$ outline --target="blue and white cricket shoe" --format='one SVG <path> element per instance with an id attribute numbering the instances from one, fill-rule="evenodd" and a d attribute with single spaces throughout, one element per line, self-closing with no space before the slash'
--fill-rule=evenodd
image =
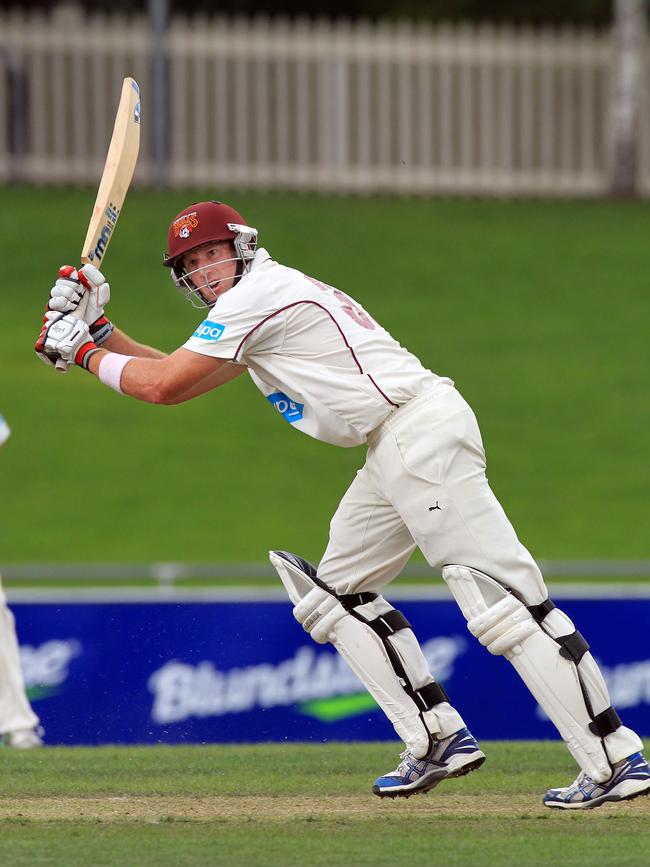
<path id="1" fill-rule="evenodd" d="M 435 741 L 429 753 L 424 758 L 416 758 L 407 750 L 400 755 L 401 760 L 396 770 L 377 779 L 373 786 L 373 792 L 380 797 L 408 797 L 413 794 L 428 792 L 444 779 L 462 776 L 479 767 L 485 762 L 485 757 L 478 744 L 467 728 L 462 728 L 451 736 Z"/>
<path id="2" fill-rule="evenodd" d="M 543 803 L 549 808 L 574 809 L 591 809 L 610 801 L 630 800 L 642 795 L 650 795 L 650 766 L 641 753 L 635 753 L 616 765 L 613 775 L 606 781 L 597 783 L 582 771 L 570 786 L 564 788 L 550 789 L 543 798 Z"/>

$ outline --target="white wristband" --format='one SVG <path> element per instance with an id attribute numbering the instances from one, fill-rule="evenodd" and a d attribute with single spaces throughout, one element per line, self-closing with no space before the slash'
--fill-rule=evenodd
<path id="1" fill-rule="evenodd" d="M 117 391 L 118 393 L 123 394 L 120 384 L 122 372 L 127 363 L 135 357 L 109 352 L 101 359 L 98 370 L 98 377 L 101 382 Z"/>

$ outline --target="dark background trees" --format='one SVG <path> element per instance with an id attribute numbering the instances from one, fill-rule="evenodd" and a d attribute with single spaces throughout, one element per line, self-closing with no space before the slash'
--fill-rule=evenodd
<path id="1" fill-rule="evenodd" d="M 206 12 L 232 14 L 298 15 L 359 18 L 405 18 L 435 21 L 456 21 L 463 20 L 544 24 L 592 24 L 603 27 L 611 21 L 613 0 L 313 0 L 276 0 L 271 4 L 266 0 L 239 0 L 235 3 L 217 2 L 213 0 L 169 0 L 171 11 L 179 13 Z M 59 4 L 51 0 L 24 0 L 18 4 L 16 0 L 0 0 L 0 7 L 11 7 L 50 9 Z M 112 0 L 109 9 L 127 11 L 145 10 L 148 0 Z M 108 11 L 106 0 L 82 0 L 81 5 L 90 10 Z"/>

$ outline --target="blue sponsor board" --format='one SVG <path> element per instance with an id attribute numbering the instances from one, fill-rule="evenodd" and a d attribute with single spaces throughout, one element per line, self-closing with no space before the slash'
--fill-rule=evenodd
<path id="1" fill-rule="evenodd" d="M 293 619 L 289 602 L 281 601 L 210 602 L 14 604 L 28 693 L 44 724 L 49 744 L 146 743 L 365 740 L 396 739 L 392 729 L 332 647 L 313 644 Z M 557 735 L 506 660 L 491 656 L 469 633 L 456 605 L 452 601 L 410 600 L 399 603 L 419 638 L 432 671 L 445 685 L 453 701 L 477 737 L 500 739 L 553 738 Z M 647 640 L 650 599 L 563 599 L 560 606 L 574 618 L 603 667 L 614 701 L 625 723 L 650 736 L 650 652 Z"/>

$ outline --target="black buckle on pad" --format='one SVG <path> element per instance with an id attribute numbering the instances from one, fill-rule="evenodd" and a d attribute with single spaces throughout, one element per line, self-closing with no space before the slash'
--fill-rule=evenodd
<path id="1" fill-rule="evenodd" d="M 602 738 L 616 731 L 622 724 L 620 717 L 614 708 L 610 706 L 606 710 L 595 716 L 589 726 L 590 731 Z"/>
<path id="2" fill-rule="evenodd" d="M 432 682 L 417 690 L 414 690 L 413 695 L 414 700 L 420 705 L 421 709 L 425 711 L 440 703 L 449 701 L 449 697 L 442 685 L 436 682 Z"/>
<path id="3" fill-rule="evenodd" d="M 557 606 L 549 599 L 547 599 L 538 605 L 531 606 L 527 606 L 528 610 L 535 621 L 540 625 L 549 612 L 553 610 Z"/>
<path id="4" fill-rule="evenodd" d="M 589 645 L 580 632 L 576 630 L 574 633 L 555 639 L 560 646 L 560 655 L 565 658 L 571 660 L 577 665 L 585 654 L 589 649 Z"/>
<path id="5" fill-rule="evenodd" d="M 385 639 L 401 629 L 410 628 L 410 623 L 402 613 L 396 609 L 392 609 L 391 611 L 379 616 L 367 624 L 378 634 L 380 638 Z"/>

